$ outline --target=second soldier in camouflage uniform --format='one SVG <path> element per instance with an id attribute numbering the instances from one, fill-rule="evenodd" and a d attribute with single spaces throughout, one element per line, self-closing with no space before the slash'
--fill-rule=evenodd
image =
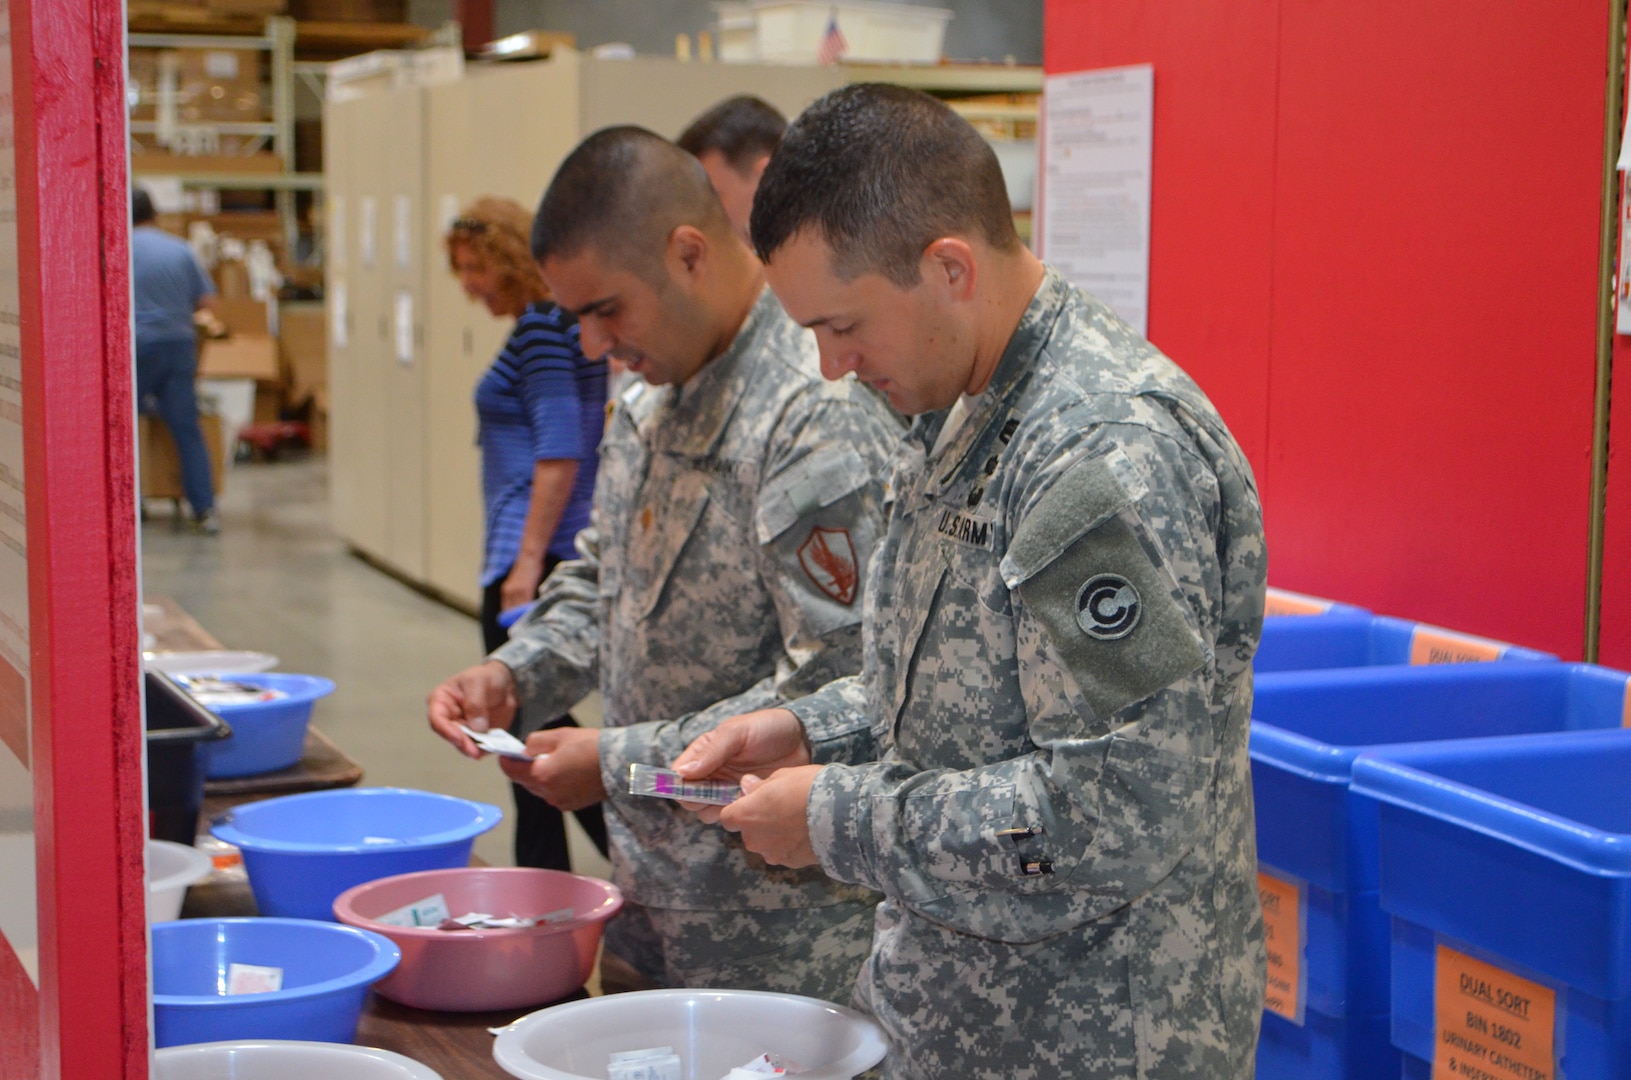
<path id="1" fill-rule="evenodd" d="M 1007 240 L 1000 213 L 928 221 L 918 284 L 885 280 L 865 242 L 804 205 L 813 174 L 853 176 L 887 212 L 891 180 L 921 193 L 931 170 L 993 176 L 969 197 L 1007 205 L 994 161 L 965 124 L 932 100 L 897 88 L 853 87 L 828 96 L 795 122 L 762 184 L 752 226 L 772 283 L 794 317 L 817 326 L 827 374 L 855 370 L 917 419 L 892 463 L 889 521 L 867 581 L 865 671 L 779 709 L 728 722 L 680 759 L 690 773 L 739 772 L 760 764 L 732 740 L 741 732 L 783 733 L 790 709 L 812 766 L 780 770 L 717 817 L 779 863 L 818 863 L 834 877 L 883 891 L 876 940 L 855 999 L 889 1032 L 888 1077 L 1242 1080 L 1251 1075 L 1265 980 L 1247 746 L 1253 657 L 1263 615 L 1265 558 L 1259 503 L 1249 466 L 1214 409 L 1190 379 L 1107 309 Z M 907 340 L 923 303 L 943 339 Z M 884 130 L 898 159 L 870 168 Z M 968 383 L 936 384 L 944 368 L 969 373 Z"/>
<path id="2" fill-rule="evenodd" d="M 664 764 L 720 717 L 797 697 L 860 667 L 860 572 L 881 531 L 881 466 L 902 431 L 899 420 L 877 396 L 855 382 L 828 384 L 820 378 L 813 338 L 790 321 L 764 283 L 757 262 L 731 231 L 700 167 L 685 153 L 643 130 L 615 129 L 590 137 L 563 165 L 540 207 L 535 246 L 558 302 L 579 315 L 586 352 L 616 354 L 645 378 L 620 393 L 603 439 L 592 523 L 576 540 L 580 557 L 554 570 L 529 614 L 492 658 L 513 673 L 513 695 L 527 717 L 554 717 L 596 687 L 604 700 L 605 729 L 598 733 L 559 729 L 531 734 L 528 749 L 549 754 L 529 767 L 506 762 L 506 772 L 544 797 L 568 806 L 586 785 L 605 801 L 614 877 L 629 903 L 607 929 L 607 948 L 658 985 L 769 989 L 846 1001 L 871 939 L 873 891 L 835 882 L 817 869 L 777 869 L 668 801 L 628 794 L 630 763 Z M 627 265 L 656 277 L 673 221 L 678 219 L 705 251 L 707 282 L 652 283 L 618 269 Z M 574 196 L 587 178 L 609 224 L 597 230 Z M 683 304 L 640 326 L 640 298 Z M 736 329 L 719 340 L 694 331 L 710 317 Z M 623 246 L 643 243 L 654 251 L 652 269 Z M 687 356 L 685 342 L 695 338 L 721 351 Z M 621 193 L 606 177 L 623 176 Z"/>

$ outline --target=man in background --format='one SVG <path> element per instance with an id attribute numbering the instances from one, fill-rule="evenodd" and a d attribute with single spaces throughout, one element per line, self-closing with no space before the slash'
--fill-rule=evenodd
<path id="1" fill-rule="evenodd" d="M 192 527 L 208 536 L 219 532 L 219 517 L 215 508 L 211 464 L 199 422 L 195 385 L 197 369 L 197 339 L 193 319 L 195 311 L 215 308 L 215 289 L 188 244 L 155 226 L 156 210 L 146 189 L 133 189 L 131 249 L 137 398 L 141 412 L 157 415 L 171 432 L 181 467 L 183 490 L 191 512 Z"/>
<path id="2" fill-rule="evenodd" d="M 698 159 L 718 195 L 732 226 L 746 243 L 753 201 L 760 179 L 786 128 L 786 119 L 772 105 L 753 95 L 737 95 L 726 99 L 699 116 L 679 137 L 677 145 Z"/>
<path id="3" fill-rule="evenodd" d="M 505 727 L 520 707 L 525 728 L 560 714 L 594 688 L 604 698 L 605 730 L 550 729 L 526 737 L 534 762 L 502 761 L 507 776 L 563 811 L 603 803 L 615 881 L 627 903 L 606 929 L 602 985 L 744 988 L 846 1000 L 870 943 L 874 892 L 836 883 L 817 869 L 789 871 L 769 867 L 729 835 L 702 825 L 672 802 L 629 793 L 631 764 L 663 765 L 722 716 L 789 700 L 860 667 L 861 574 L 881 526 L 882 464 L 901 433 L 899 422 L 881 400 L 854 381 L 822 382 L 813 337 L 793 324 L 765 286 L 764 269 L 733 229 L 696 158 L 646 130 L 624 126 L 597 132 L 567 156 L 545 195 L 534 223 L 533 250 L 556 302 L 577 317 L 585 356 L 619 358 L 638 379 L 620 393 L 604 434 L 590 526 L 577 536 L 578 555 L 549 574 L 531 611 L 487 662 L 454 676 L 430 695 L 431 728 L 469 755 L 479 751 L 458 726 Z"/>

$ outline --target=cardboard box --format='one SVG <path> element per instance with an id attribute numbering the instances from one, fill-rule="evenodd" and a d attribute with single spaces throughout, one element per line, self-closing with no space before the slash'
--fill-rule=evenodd
<path id="1" fill-rule="evenodd" d="M 231 336 L 245 335 L 266 336 L 270 334 L 267 306 L 264 302 L 247 298 L 218 298 L 216 305 L 217 317 Z"/>
<path id="2" fill-rule="evenodd" d="M 270 97 L 266 84 L 266 53 L 258 49 L 203 48 L 163 49 L 135 47 L 130 50 L 128 87 L 132 92 L 131 119 L 141 121 L 156 120 L 163 94 L 168 90 L 174 94 L 175 117 L 182 125 L 215 122 L 260 122 L 270 118 Z"/>
<path id="3" fill-rule="evenodd" d="M 198 368 L 198 378 L 229 379 L 254 379 L 259 382 L 278 384 L 281 380 L 276 340 L 265 334 L 238 334 L 227 338 L 206 340 L 201 347 Z"/>
<path id="4" fill-rule="evenodd" d="M 213 270 L 213 275 L 218 294 L 222 300 L 249 299 L 251 295 L 249 270 L 241 260 L 221 261 Z"/>
<path id="5" fill-rule="evenodd" d="M 281 420 L 285 397 L 282 386 L 265 383 L 256 383 L 252 423 L 269 423 Z"/>
<path id="6" fill-rule="evenodd" d="M 299 407 L 327 387 L 327 324 L 326 309 L 319 306 L 295 307 L 286 304 L 280 311 L 280 328 L 279 343 L 285 369 L 289 376 L 287 401 L 290 406 Z"/>
<path id="7" fill-rule="evenodd" d="M 284 170 L 281 158 L 271 152 L 259 152 L 247 155 L 213 154 L 186 155 L 133 148 L 130 162 L 133 173 L 139 175 L 174 176 L 190 176 L 213 173 L 224 173 L 236 176 L 263 176 L 281 174 Z"/>
<path id="8" fill-rule="evenodd" d="M 141 498 L 172 499 L 184 498 L 179 457 L 174 442 L 166 425 L 156 417 L 144 415 L 139 417 L 138 440 L 138 460 Z M 210 453 L 213 491 L 221 493 L 226 462 L 224 442 L 220 418 L 213 415 L 200 415 L 200 424 L 205 443 Z"/>

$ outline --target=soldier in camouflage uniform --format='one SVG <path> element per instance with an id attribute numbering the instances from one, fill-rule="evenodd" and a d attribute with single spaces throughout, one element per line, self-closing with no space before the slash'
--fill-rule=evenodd
<path id="1" fill-rule="evenodd" d="M 431 725 L 468 753 L 476 750 L 455 724 L 479 716 L 489 725 L 507 724 L 512 701 L 531 719 L 556 716 L 597 686 L 604 700 L 605 730 L 551 729 L 528 736 L 534 763 L 502 762 L 509 776 L 564 809 L 605 799 L 614 876 L 628 903 L 606 931 L 606 948 L 656 985 L 767 989 L 847 1001 L 870 942 L 875 893 L 808 869 L 772 868 L 721 831 L 702 825 L 671 801 L 628 794 L 630 763 L 664 764 L 719 718 L 795 698 L 860 668 L 860 573 L 880 534 L 882 468 L 903 427 L 882 399 L 855 381 L 824 382 L 812 335 L 793 324 L 764 284 L 762 268 L 733 232 L 695 159 L 646 131 L 613 128 L 591 137 L 563 163 L 539 210 L 533 244 L 557 302 L 578 315 L 586 353 L 617 355 L 642 377 L 619 395 L 605 432 L 591 526 L 576 538 L 579 559 L 557 566 L 508 644 L 431 695 Z"/>
<path id="2" fill-rule="evenodd" d="M 886 530 L 868 574 L 864 671 L 781 708 L 728 720 L 675 763 L 688 776 L 742 777 L 746 795 L 724 811 L 705 811 L 775 863 L 818 864 L 835 878 L 883 891 L 873 952 L 858 982 L 856 1000 L 891 1037 L 887 1077 L 1243 1080 L 1252 1076 L 1265 976 L 1247 740 L 1265 584 L 1265 547 L 1253 474 L 1223 422 L 1194 382 L 1111 312 L 1033 258 L 1014 238 L 998 165 L 973 130 L 934 100 L 900 88 L 856 86 L 829 94 L 794 123 L 760 186 L 752 232 L 773 286 L 793 317 L 816 328 L 828 377 L 854 371 L 916 419 L 892 463 Z"/>

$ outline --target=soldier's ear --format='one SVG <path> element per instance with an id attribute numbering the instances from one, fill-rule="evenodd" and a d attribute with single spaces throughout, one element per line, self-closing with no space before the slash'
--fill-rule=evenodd
<path id="1" fill-rule="evenodd" d="M 668 257 L 676 262 L 684 271 L 687 276 L 694 276 L 703 266 L 708 248 L 707 238 L 700 230 L 690 225 L 680 225 L 671 232 L 668 241 Z"/>
<path id="2" fill-rule="evenodd" d="M 974 298 L 977 276 L 977 265 L 972 248 L 965 240 L 957 237 L 942 237 L 932 242 L 925 248 L 920 264 L 920 273 L 924 281 L 936 288 L 946 291 L 949 299 L 955 302 L 968 302 Z"/>

